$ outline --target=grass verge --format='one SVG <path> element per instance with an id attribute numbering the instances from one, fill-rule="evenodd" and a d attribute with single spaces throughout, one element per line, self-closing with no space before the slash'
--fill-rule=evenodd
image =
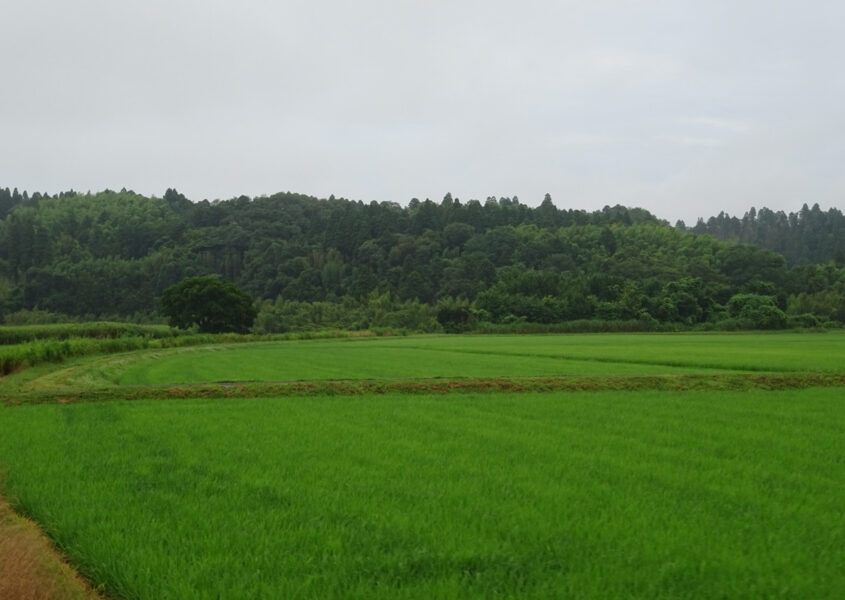
<path id="1" fill-rule="evenodd" d="M 35 523 L 16 514 L 8 503 L 0 497 L 0 598 L 7 600 L 97 600 L 101 598 L 63 559 L 41 532 Z"/>

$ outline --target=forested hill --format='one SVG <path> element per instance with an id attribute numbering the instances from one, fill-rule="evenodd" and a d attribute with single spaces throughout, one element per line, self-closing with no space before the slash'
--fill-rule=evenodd
<path id="1" fill-rule="evenodd" d="M 406 208 L 393 203 L 367 203 L 286 193 L 264 197 L 193 203 L 174 190 L 152 199 L 128 191 L 49 196 L 0 191 L 0 312 L 7 315 L 27 308 L 88 317 L 155 315 L 160 292 L 186 277 L 217 273 L 264 301 L 259 321 L 266 330 L 325 325 L 356 327 L 382 323 L 389 312 L 395 326 L 417 327 L 440 308 L 490 323 L 558 323 L 582 319 L 693 324 L 748 319 L 750 313 L 767 316 L 765 323 L 784 326 L 788 315 L 805 324 L 845 320 L 845 270 L 830 263 L 789 268 L 782 255 L 757 247 L 725 242 L 673 228 L 642 209 L 610 207 L 594 212 L 557 209 L 548 196 L 536 209 L 509 198 L 462 202 L 448 195 L 439 202 L 413 200 Z"/>
<path id="2" fill-rule="evenodd" d="M 845 215 L 837 209 L 832 208 L 825 212 L 816 204 L 811 208 L 805 203 L 799 212 L 786 214 L 782 211 L 775 212 L 764 207 L 758 211 L 752 208 L 741 218 L 731 216 L 723 212 L 706 220 L 701 219 L 689 230 L 695 233 L 712 235 L 721 240 L 754 244 L 783 254 L 789 266 L 834 261 L 840 265 L 845 265 Z M 686 231 L 686 226 L 682 222 L 677 225 Z"/>

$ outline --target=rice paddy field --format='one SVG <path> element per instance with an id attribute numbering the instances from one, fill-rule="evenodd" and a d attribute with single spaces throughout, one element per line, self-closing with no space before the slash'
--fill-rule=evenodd
<path id="1" fill-rule="evenodd" d="M 166 349 L 92 357 L 27 370 L 0 381 L 0 489 L 17 511 L 35 520 L 90 583 L 111 597 L 128 599 L 277 598 L 842 598 L 845 576 L 845 335 L 833 334 L 460 336 L 298 341 Z M 536 390 L 447 393 L 424 382 L 502 380 L 618 381 L 620 389 L 589 391 Z M 281 393 L 265 396 L 264 382 L 386 381 L 379 393 Z M 208 399 L 190 391 L 242 384 L 247 397 Z M 705 389 L 642 389 L 689 377 L 706 383 Z M 109 401 L 74 401 L 74 393 L 95 388 Z M 401 392 L 401 381 L 423 382 L 412 394 Z M 159 398 L 154 391 L 179 388 L 179 397 Z M 26 400 L 37 391 L 38 405 Z M 120 393 L 133 389 L 131 402 Z"/>

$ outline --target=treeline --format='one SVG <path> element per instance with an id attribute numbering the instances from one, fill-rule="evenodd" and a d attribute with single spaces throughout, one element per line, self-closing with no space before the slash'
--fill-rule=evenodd
<path id="1" fill-rule="evenodd" d="M 156 319 L 161 291 L 189 276 L 217 274 L 239 285 L 261 303 L 256 329 L 268 333 L 326 327 L 357 329 L 387 327 L 421 330 L 517 329 L 531 323 L 546 327 L 613 327 L 658 328 L 671 324 L 684 327 L 717 326 L 724 328 L 809 326 L 845 321 L 845 269 L 833 261 L 789 267 L 782 254 L 750 245 L 730 243 L 670 226 L 644 210 L 615 206 L 592 212 L 558 209 L 548 196 L 534 209 L 513 198 L 461 201 L 448 195 L 439 202 L 412 200 L 409 205 L 316 198 L 294 194 L 193 203 L 174 190 L 150 199 L 130 191 L 48 195 L 0 191 L 0 209 L 11 207 L 0 223 L 0 311 L 8 321 L 34 310 L 86 318 Z"/>
<path id="2" fill-rule="evenodd" d="M 753 207 L 740 218 L 731 216 L 723 212 L 707 220 L 701 219 L 689 230 L 695 233 L 712 235 L 721 240 L 758 245 L 782 254 L 790 266 L 833 261 L 840 266 L 845 266 L 845 215 L 837 209 L 832 208 L 825 212 L 816 204 L 811 208 L 805 203 L 799 212 L 789 213 L 762 208 L 758 211 Z M 682 231 L 687 229 L 682 221 L 676 224 Z"/>

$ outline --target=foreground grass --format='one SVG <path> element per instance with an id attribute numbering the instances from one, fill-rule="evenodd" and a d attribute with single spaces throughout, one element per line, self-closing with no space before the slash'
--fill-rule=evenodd
<path id="1" fill-rule="evenodd" d="M 40 521 L 91 580 L 126 598 L 561 598 L 837 598 L 845 585 L 845 462 L 845 412 L 841 388 L 775 392 L 635 392 L 335 397 L 121 402 L 0 408 L 0 465 L 7 470 L 5 489 L 21 509 Z"/>

